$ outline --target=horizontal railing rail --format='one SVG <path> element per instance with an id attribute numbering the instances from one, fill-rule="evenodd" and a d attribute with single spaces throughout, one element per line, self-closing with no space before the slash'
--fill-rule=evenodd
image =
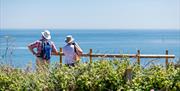
<path id="1" fill-rule="evenodd" d="M 90 57 L 88 56 L 97 57 L 104 57 L 109 58 L 107 57 L 112 58 L 121 58 L 125 57 L 132 58 L 136 58 L 137 56 L 137 54 L 92 54 L 90 55 L 89 53 L 85 53 L 80 56 L 85 57 Z M 139 57 L 142 58 L 175 58 L 175 55 L 169 55 L 155 54 L 140 54 Z M 59 54 L 63 56 L 64 56 L 64 53 Z"/>
<path id="2" fill-rule="evenodd" d="M 168 59 L 171 58 L 175 58 L 175 55 L 168 55 L 168 51 L 167 49 L 164 55 L 162 54 L 140 54 L 140 50 L 137 50 L 137 54 L 100 54 L 96 53 L 98 54 L 93 54 L 92 51 L 92 49 L 90 49 L 89 53 L 86 53 L 82 54 L 82 57 L 89 57 L 90 63 L 92 63 L 92 58 L 95 57 L 110 58 L 121 58 L 125 57 L 132 58 L 137 58 L 137 63 L 140 64 L 140 59 L 143 58 L 164 58 L 165 60 L 166 67 L 168 64 Z M 60 55 L 59 53 L 60 59 L 60 64 L 62 64 L 62 58 L 64 55 L 63 51 L 62 53 L 62 48 L 60 48 Z"/>

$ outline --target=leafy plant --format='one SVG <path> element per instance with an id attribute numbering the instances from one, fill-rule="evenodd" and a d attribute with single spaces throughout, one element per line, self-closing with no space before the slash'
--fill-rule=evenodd
<path id="1" fill-rule="evenodd" d="M 178 68 L 174 68 L 174 66 L 173 65 L 169 65 L 167 69 L 164 67 L 160 65 L 153 65 L 149 66 L 146 68 L 142 68 L 140 65 L 136 64 L 130 64 L 130 60 L 128 58 L 124 58 L 120 60 L 113 59 L 115 60 L 102 60 L 96 61 L 91 64 L 78 63 L 75 67 L 68 67 L 65 65 L 52 65 L 47 68 L 36 71 L 37 72 L 22 70 L 24 69 L 13 68 L 9 66 L 1 65 L 0 68 L 0 91 L 10 90 L 13 91 L 20 91 L 24 90 L 33 91 L 42 91 L 40 90 L 49 91 L 85 91 L 83 90 L 92 91 L 115 91 L 119 90 L 119 91 L 123 90 L 124 91 L 128 90 L 149 91 L 152 89 L 157 90 L 162 90 L 175 91 L 180 90 L 180 69 Z M 131 68 L 132 70 L 132 81 L 128 82 L 123 78 L 125 78 L 125 74 L 124 74 L 127 68 Z"/>

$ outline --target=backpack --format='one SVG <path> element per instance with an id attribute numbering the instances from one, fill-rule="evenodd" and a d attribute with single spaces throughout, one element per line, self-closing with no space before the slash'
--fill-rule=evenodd
<path id="1" fill-rule="evenodd" d="M 42 42 L 41 46 L 42 44 L 41 49 L 42 47 L 41 52 L 41 57 L 46 60 L 49 60 L 51 57 L 51 49 L 52 51 L 51 41 L 46 41 L 42 40 Z"/>
<path id="2" fill-rule="evenodd" d="M 80 60 L 80 58 L 82 55 L 83 51 L 82 50 L 77 43 L 73 43 L 74 46 L 74 50 L 76 54 L 75 55 L 75 59 L 76 61 Z"/>

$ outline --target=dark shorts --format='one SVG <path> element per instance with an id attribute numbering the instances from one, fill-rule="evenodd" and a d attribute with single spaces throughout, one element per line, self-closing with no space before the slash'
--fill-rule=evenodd
<path id="1" fill-rule="evenodd" d="M 66 64 L 66 66 L 73 67 L 75 66 L 75 63 L 70 63 L 72 64 Z"/>

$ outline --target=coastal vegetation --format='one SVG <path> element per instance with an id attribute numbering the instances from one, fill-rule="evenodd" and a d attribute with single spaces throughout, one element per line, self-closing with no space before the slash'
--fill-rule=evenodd
<path id="1" fill-rule="evenodd" d="M 180 90 L 180 68 L 176 68 L 171 64 L 169 64 L 167 68 L 162 66 L 163 65 L 158 65 L 150 64 L 148 67 L 144 68 L 139 65 L 135 63 L 130 63 L 130 59 L 128 58 L 121 58 L 123 59 L 106 60 L 102 60 L 96 61 L 90 64 L 91 63 L 79 63 L 74 67 L 68 67 L 64 65 L 55 64 L 53 65 L 48 66 L 48 68 L 40 69 L 36 70 L 32 70 L 28 67 L 25 69 L 11 68 L 13 67 L 2 65 L 0 67 L 0 91 L 39 91 L 43 90 L 44 91 L 128 91 L 148 91 L 152 90 L 171 91 L 175 91 Z M 126 80 L 125 73 L 125 72 L 128 68 L 132 69 L 132 79 L 130 80 Z"/>

